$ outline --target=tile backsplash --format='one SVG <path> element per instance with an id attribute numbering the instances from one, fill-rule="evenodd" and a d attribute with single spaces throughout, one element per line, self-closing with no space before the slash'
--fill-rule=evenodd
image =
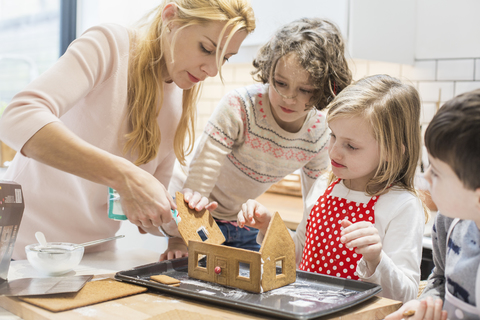
<path id="1" fill-rule="evenodd" d="M 444 59 L 418 60 L 412 65 L 407 65 L 392 63 L 353 59 L 348 62 L 355 80 L 371 75 L 383 73 L 399 78 L 403 81 L 411 83 L 419 91 L 422 102 L 422 109 L 421 124 L 426 127 L 435 113 L 438 107 L 453 97 L 464 92 L 480 88 L 480 58 L 472 58 L 468 59 Z M 251 64 L 228 63 L 223 66 L 222 71 L 224 81 L 223 85 L 218 76 L 205 81 L 202 94 L 198 106 L 198 113 L 196 127 L 196 138 L 200 136 L 211 114 L 222 97 L 231 90 L 254 83 L 250 72 L 254 70 Z"/>

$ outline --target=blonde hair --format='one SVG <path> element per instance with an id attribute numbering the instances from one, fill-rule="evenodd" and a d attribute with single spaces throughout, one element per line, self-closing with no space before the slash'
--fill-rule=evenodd
<path id="1" fill-rule="evenodd" d="M 294 54 L 300 64 L 310 75 L 315 90 L 308 106 L 323 110 L 333 98 L 352 82 L 352 76 L 345 57 L 345 44 L 339 29 L 330 21 L 318 18 L 303 18 L 289 23 L 279 29 L 275 34 L 266 44 L 262 46 L 252 64 L 257 69 L 252 72 L 255 80 L 264 83 L 270 82 L 278 62 L 281 58 L 290 54 Z M 272 86 L 276 89 L 274 80 Z"/>
<path id="2" fill-rule="evenodd" d="M 157 156 L 161 140 L 161 135 L 157 120 L 163 101 L 163 92 L 162 87 L 165 80 L 162 74 L 167 69 L 163 50 L 165 46 L 162 39 L 166 28 L 162 21 L 162 12 L 167 4 L 174 3 L 177 8 L 177 13 L 171 22 L 180 25 L 180 29 L 199 24 L 204 25 L 210 22 L 222 21 L 227 22 L 219 37 L 219 44 L 228 28 L 232 27 L 221 54 L 217 49 L 216 56 L 218 70 L 221 70 L 226 49 L 235 32 L 243 30 L 250 34 L 255 28 L 255 20 L 253 11 L 248 0 L 166 0 L 142 19 L 138 26 L 138 35 L 131 35 L 131 58 L 129 67 L 128 86 L 128 100 L 129 108 L 128 119 L 131 130 L 126 136 L 126 143 L 123 151 L 138 155 L 135 165 L 145 164 Z M 190 89 L 183 91 L 182 108 L 182 115 L 174 139 L 174 152 L 180 163 L 184 164 L 186 155 L 192 151 L 194 139 L 194 127 L 196 108 L 196 104 L 201 88 L 201 84 L 197 84 Z M 176 36 L 172 41 L 172 52 L 176 38 Z M 184 148 L 187 139 L 188 147 Z"/>
<path id="3" fill-rule="evenodd" d="M 367 184 L 365 192 L 371 196 L 385 194 L 390 186 L 397 186 L 416 194 L 414 183 L 415 171 L 419 160 L 421 147 L 420 118 L 421 103 L 418 92 L 413 86 L 403 83 L 399 80 L 387 75 L 376 75 L 361 79 L 343 90 L 332 102 L 328 107 L 327 122 L 343 117 L 361 116 L 369 122 L 380 149 L 380 163 L 374 176 Z M 331 181 L 337 178 L 331 173 Z"/>

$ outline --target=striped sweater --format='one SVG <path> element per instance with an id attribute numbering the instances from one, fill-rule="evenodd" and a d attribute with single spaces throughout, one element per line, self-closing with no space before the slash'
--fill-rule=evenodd
<path id="1" fill-rule="evenodd" d="M 322 113 L 314 109 L 309 112 L 301 129 L 295 133 L 286 132 L 276 122 L 271 111 L 268 96 L 268 84 L 256 84 L 232 91 L 223 97 L 209 120 L 204 132 L 195 147 L 195 152 L 184 187 L 197 191 L 212 201 L 217 201 L 219 206 L 212 214 L 216 218 L 234 221 L 243 203 L 247 200 L 256 198 L 266 191 L 269 187 L 297 169 L 301 169 L 302 190 L 305 197 L 316 179 L 325 172 L 329 164 L 327 149 L 329 131 Z"/>

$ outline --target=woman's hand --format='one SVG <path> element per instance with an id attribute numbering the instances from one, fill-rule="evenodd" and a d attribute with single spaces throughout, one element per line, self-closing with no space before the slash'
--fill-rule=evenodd
<path id="1" fill-rule="evenodd" d="M 356 248 L 355 251 L 358 254 L 362 254 L 369 270 L 373 273 L 380 262 L 381 258 L 382 246 L 381 240 L 377 230 L 372 223 L 364 221 L 353 223 L 345 219 L 340 223 L 344 229 L 341 232 L 341 237 L 340 241 L 348 248 Z"/>
<path id="2" fill-rule="evenodd" d="M 188 249 L 184 242 L 182 238 L 172 237 L 173 238 L 169 238 L 167 250 L 163 253 L 161 255 L 159 261 L 169 260 L 176 259 L 189 256 L 188 255 Z"/>
<path id="3" fill-rule="evenodd" d="M 173 219 L 171 209 L 175 209 L 176 205 L 173 199 L 166 190 L 165 186 L 149 173 L 139 168 L 135 168 L 132 172 L 127 172 L 125 182 L 115 189 L 119 192 L 122 208 L 124 213 L 130 222 L 146 230 L 157 227 L 161 225 L 169 223 Z"/>
<path id="4" fill-rule="evenodd" d="M 246 203 L 242 204 L 242 209 L 237 215 L 237 222 L 238 226 L 242 228 L 246 226 L 257 228 L 264 236 L 269 225 L 272 215 L 265 207 L 258 202 L 250 199 Z"/>
<path id="5" fill-rule="evenodd" d="M 211 211 L 216 209 L 218 207 L 218 203 L 217 202 L 213 202 L 209 203 L 209 199 L 207 197 L 203 197 L 199 192 L 195 192 L 190 189 L 186 188 L 182 190 L 184 197 L 185 202 L 187 202 L 190 209 L 195 209 L 196 211 L 200 211 L 204 209 Z"/>
<path id="6" fill-rule="evenodd" d="M 447 312 L 444 310 L 442 310 L 443 301 L 438 298 L 435 300 L 431 297 L 429 297 L 425 300 L 420 301 L 418 300 L 412 300 L 406 303 L 399 309 L 395 312 L 385 317 L 385 320 L 399 320 L 403 319 L 407 317 L 404 313 L 414 311 L 415 313 L 414 315 L 408 318 L 408 320 L 447 320 Z"/>

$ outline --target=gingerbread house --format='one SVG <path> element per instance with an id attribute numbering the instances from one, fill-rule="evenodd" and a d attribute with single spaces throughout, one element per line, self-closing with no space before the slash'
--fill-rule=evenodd
<path id="1" fill-rule="evenodd" d="M 296 279 L 295 252 L 294 242 L 280 216 L 277 212 L 272 219 L 266 233 L 259 252 L 220 245 L 225 241 L 224 236 L 208 210 L 198 212 L 189 208 L 184 201 L 182 194 L 177 192 L 176 198 L 178 214 L 181 218 L 178 224 L 179 231 L 183 239 L 188 246 L 188 273 L 190 277 L 223 285 L 237 288 L 252 292 L 261 293 L 293 283 Z"/>

